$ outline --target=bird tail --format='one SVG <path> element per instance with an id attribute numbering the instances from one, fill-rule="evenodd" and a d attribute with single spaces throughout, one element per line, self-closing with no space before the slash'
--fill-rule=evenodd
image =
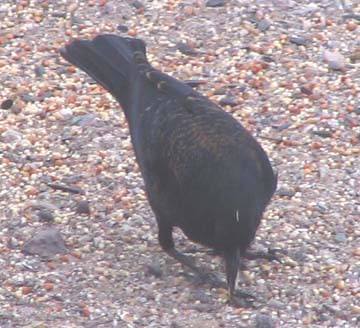
<path id="1" fill-rule="evenodd" d="M 90 41 L 86 40 L 75 40 L 66 46 L 60 51 L 63 58 L 84 71 L 113 95 L 120 103 L 124 109 L 127 107 L 129 95 L 128 86 L 131 76 L 131 70 L 134 54 L 139 53 L 146 59 L 145 43 L 142 40 L 131 38 L 122 37 L 114 35 L 99 35 Z"/>

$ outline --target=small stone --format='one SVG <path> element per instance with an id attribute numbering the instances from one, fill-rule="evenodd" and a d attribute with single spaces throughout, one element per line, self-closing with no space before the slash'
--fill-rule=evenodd
<path id="1" fill-rule="evenodd" d="M 317 131 L 312 131 L 312 134 L 322 137 L 327 138 L 332 137 L 332 135 L 333 135 L 331 131 L 328 131 L 321 130 Z"/>
<path id="2" fill-rule="evenodd" d="M 337 314 L 341 313 L 341 309 L 335 306 L 332 306 L 328 304 L 323 304 L 323 308 L 328 311 L 332 313 Z"/>
<path id="3" fill-rule="evenodd" d="M 16 101 L 13 105 L 10 110 L 11 112 L 12 113 L 17 115 L 17 114 L 21 113 L 23 106 L 22 108 L 23 103 L 19 101 Z"/>
<path id="4" fill-rule="evenodd" d="M 10 144 L 14 144 L 21 141 L 23 138 L 23 134 L 20 132 L 16 130 L 9 128 L 2 134 L 2 142 L 4 142 Z"/>
<path id="5" fill-rule="evenodd" d="M 358 315 L 360 315 L 360 306 L 353 305 L 350 307 L 351 313 Z"/>
<path id="6" fill-rule="evenodd" d="M 3 101 L 0 106 L 1 108 L 2 109 L 7 110 L 11 108 L 13 104 L 14 103 L 12 99 L 7 99 Z"/>
<path id="7" fill-rule="evenodd" d="M 316 204 L 316 208 L 319 212 L 324 214 L 328 212 L 328 206 L 323 202 L 317 202 Z"/>
<path id="8" fill-rule="evenodd" d="M 48 222 L 52 222 L 54 221 L 54 217 L 52 213 L 52 212 L 48 211 L 50 210 L 43 209 L 38 212 L 38 216 L 40 220 L 41 221 Z"/>
<path id="9" fill-rule="evenodd" d="M 308 40 L 307 39 L 306 37 L 300 37 L 294 36 L 290 36 L 289 39 L 290 42 L 295 44 L 297 45 L 301 45 L 305 46 L 306 45 Z"/>
<path id="10" fill-rule="evenodd" d="M 184 9 L 184 13 L 188 16 L 196 15 L 195 14 L 195 8 L 192 6 L 185 6 Z"/>
<path id="11" fill-rule="evenodd" d="M 222 106 L 230 106 L 232 107 L 237 105 L 238 103 L 235 97 L 230 96 L 226 96 L 221 99 L 220 98 L 219 104 Z"/>
<path id="12" fill-rule="evenodd" d="M 76 15 L 71 15 L 71 24 L 74 25 L 80 25 L 84 24 L 84 20 L 79 17 L 75 16 Z"/>
<path id="13" fill-rule="evenodd" d="M 50 282 L 45 282 L 43 286 L 46 291 L 50 291 L 53 290 L 54 286 L 54 284 Z"/>
<path id="14" fill-rule="evenodd" d="M 336 288 L 340 290 L 344 290 L 345 288 L 345 284 L 344 280 L 339 280 L 336 284 Z"/>
<path id="15" fill-rule="evenodd" d="M 325 50 L 323 54 L 323 58 L 326 63 L 328 64 L 331 69 L 336 70 L 344 70 L 345 66 L 345 60 L 344 56 L 340 53 L 336 51 Z"/>
<path id="16" fill-rule="evenodd" d="M 117 28 L 117 30 L 123 33 L 124 33 L 128 32 L 129 28 L 127 26 L 123 25 L 118 25 Z"/>
<path id="17" fill-rule="evenodd" d="M 349 22 L 346 26 L 346 29 L 349 31 L 353 31 L 357 29 L 358 24 L 357 24 L 353 22 Z"/>
<path id="18" fill-rule="evenodd" d="M 263 314 L 257 314 L 255 318 L 255 328 L 272 328 L 276 327 L 276 325 L 274 321 L 271 317 L 271 316 Z"/>
<path id="19" fill-rule="evenodd" d="M 286 305 L 282 302 L 272 299 L 267 303 L 268 306 L 273 308 L 276 309 L 285 309 L 286 307 Z"/>
<path id="20" fill-rule="evenodd" d="M 64 120 L 68 120 L 69 119 L 73 116 L 73 112 L 72 109 L 68 108 L 64 107 L 66 108 L 62 108 L 59 112 L 59 115 L 60 113 L 62 119 Z"/>
<path id="21" fill-rule="evenodd" d="M 83 214 L 90 215 L 90 205 L 88 201 L 86 200 L 81 200 L 78 204 L 76 209 L 76 213 L 79 214 Z"/>
<path id="22" fill-rule="evenodd" d="M 178 42 L 176 45 L 178 50 L 182 53 L 189 56 L 193 56 L 197 54 L 197 53 L 189 44 L 182 42 Z"/>
<path id="23" fill-rule="evenodd" d="M 135 37 L 137 34 L 137 30 L 134 28 L 132 28 L 128 30 L 128 35 L 132 37 Z"/>
<path id="24" fill-rule="evenodd" d="M 151 264 L 148 264 L 147 269 L 148 276 L 149 275 L 151 275 L 157 278 L 161 278 L 162 274 L 163 276 L 163 270 L 162 272 L 161 266 L 158 260 L 154 260 Z"/>
<path id="25" fill-rule="evenodd" d="M 296 194 L 295 190 L 287 189 L 282 187 L 280 188 L 276 191 L 276 193 L 277 195 L 285 197 L 292 197 Z"/>
<path id="26" fill-rule="evenodd" d="M 22 250 L 25 254 L 38 255 L 43 257 L 47 257 L 52 256 L 58 254 L 66 254 L 67 250 L 65 243 L 60 233 L 57 229 L 51 227 L 40 231 L 35 233 L 30 240 L 25 243 Z"/>
<path id="27" fill-rule="evenodd" d="M 51 14 L 52 17 L 59 18 L 66 18 L 66 12 L 55 12 Z"/>
<path id="28" fill-rule="evenodd" d="M 34 97 L 27 93 L 23 93 L 25 94 L 21 94 L 19 98 L 26 103 L 33 103 L 37 100 Z"/>
<path id="29" fill-rule="evenodd" d="M 312 89 L 306 86 L 302 86 L 301 85 L 300 90 L 303 94 L 310 95 L 312 94 Z"/>
<path id="30" fill-rule="evenodd" d="M 227 89 L 222 87 L 221 88 L 217 88 L 214 92 L 213 94 L 216 95 L 225 95 L 227 93 Z"/>
<path id="31" fill-rule="evenodd" d="M 90 125 L 95 121 L 96 117 L 96 115 L 92 113 L 87 113 L 89 114 L 80 115 L 73 117 L 71 121 L 71 125 L 76 125 L 81 127 L 85 127 Z"/>
<path id="32" fill-rule="evenodd" d="M 270 28 L 271 24 L 268 20 L 264 19 L 258 22 L 257 27 L 261 32 L 264 32 Z"/>
<path id="33" fill-rule="evenodd" d="M 38 77 L 40 77 L 44 74 L 45 70 L 46 69 L 42 66 L 36 66 L 34 70 L 35 71 L 35 75 Z"/>
<path id="34" fill-rule="evenodd" d="M 198 318 L 194 318 L 186 320 L 185 321 L 185 327 L 192 328 L 220 328 L 220 326 L 218 322 L 214 319 L 207 319 L 199 317 Z"/>
<path id="35" fill-rule="evenodd" d="M 209 0 L 206 2 L 206 6 L 209 7 L 219 7 L 224 6 L 227 2 L 227 0 Z"/>
<path id="36" fill-rule="evenodd" d="M 141 9 L 145 8 L 144 4 L 137 0 L 133 1 L 132 1 L 131 5 L 137 9 Z"/>
<path id="37" fill-rule="evenodd" d="M 347 238 L 345 234 L 346 233 L 340 232 L 338 233 L 334 236 L 334 240 L 338 243 L 343 243 L 347 241 Z"/>
<path id="38" fill-rule="evenodd" d="M 353 62 L 355 62 L 360 61 L 360 49 L 357 49 L 357 50 L 349 55 L 350 60 Z"/>

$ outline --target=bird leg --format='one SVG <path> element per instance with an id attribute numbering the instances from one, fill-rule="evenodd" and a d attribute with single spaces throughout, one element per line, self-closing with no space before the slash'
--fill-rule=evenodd
<path id="1" fill-rule="evenodd" d="M 228 290 L 228 297 L 230 301 L 233 298 L 236 281 L 237 276 L 240 263 L 240 252 L 236 249 L 232 250 L 226 250 L 224 253 L 225 265 L 226 275 Z"/>
<path id="2" fill-rule="evenodd" d="M 240 252 L 238 249 L 232 249 L 230 250 L 226 250 L 223 255 L 225 260 L 225 266 L 227 282 L 228 294 L 228 303 L 234 306 L 239 307 L 247 307 L 251 306 L 251 302 L 249 299 L 255 300 L 255 296 L 249 293 L 235 289 L 236 282 L 239 268 L 241 259 Z"/>
<path id="3" fill-rule="evenodd" d="M 222 282 L 218 279 L 212 274 L 196 266 L 191 259 L 187 256 L 179 252 L 174 248 L 170 248 L 172 249 L 166 250 L 167 254 L 175 259 L 183 265 L 189 268 L 196 276 L 198 280 L 202 283 L 209 283 L 215 287 L 223 287 L 221 286 L 220 286 Z"/>
<path id="4" fill-rule="evenodd" d="M 196 266 L 190 258 L 179 252 L 174 248 L 172 248 L 166 251 L 167 254 L 175 259 L 183 265 L 189 268 L 193 272 L 200 283 L 205 283 L 215 288 L 221 288 L 228 289 L 228 297 L 231 304 L 238 306 L 246 307 L 250 305 L 245 300 L 245 302 L 238 299 L 255 299 L 254 295 L 244 291 L 235 290 L 235 283 L 234 274 L 237 275 L 236 261 L 231 263 L 229 266 L 229 271 L 227 271 L 227 278 L 229 274 L 228 284 L 221 280 L 215 275 L 211 273 L 207 272 Z"/>

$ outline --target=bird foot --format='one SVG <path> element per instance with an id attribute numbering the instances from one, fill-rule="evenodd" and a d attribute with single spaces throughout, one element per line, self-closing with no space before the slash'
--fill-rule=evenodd
<path id="1" fill-rule="evenodd" d="M 254 299 L 250 297 L 239 297 L 234 295 L 234 296 L 229 299 L 227 303 L 232 306 L 238 308 L 253 308 L 254 306 Z"/>
<path id="2" fill-rule="evenodd" d="M 280 263 L 282 263 L 281 260 L 277 254 L 281 250 L 277 249 L 273 249 L 269 248 L 267 252 L 265 251 L 246 251 L 243 257 L 249 260 L 260 259 L 265 259 L 271 261 L 276 261 Z"/>
<path id="3" fill-rule="evenodd" d="M 228 287 L 226 283 L 220 279 L 218 277 L 216 274 L 209 272 L 201 271 L 203 270 L 199 271 L 195 273 L 195 278 L 194 283 L 197 285 L 208 285 L 212 288 L 218 288 L 227 289 Z M 227 303 L 235 307 L 239 307 L 246 308 L 252 307 L 253 302 L 258 298 L 251 293 L 246 291 L 237 289 L 238 290 L 234 290 L 233 295 L 229 296 Z"/>

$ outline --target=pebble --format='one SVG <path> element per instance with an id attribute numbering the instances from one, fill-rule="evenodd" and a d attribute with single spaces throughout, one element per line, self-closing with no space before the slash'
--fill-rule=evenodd
<path id="1" fill-rule="evenodd" d="M 281 310 L 286 308 L 286 306 L 283 302 L 273 299 L 272 299 L 266 304 L 270 307 L 272 307 L 272 308 Z"/>
<path id="2" fill-rule="evenodd" d="M 296 44 L 296 45 L 300 45 L 305 46 L 307 44 L 308 40 L 306 37 L 296 36 L 290 36 L 289 39 L 290 42 Z"/>
<path id="3" fill-rule="evenodd" d="M 345 68 L 345 58 L 342 54 L 337 51 L 333 51 L 325 49 L 323 53 L 323 57 L 324 61 L 328 64 L 331 69 L 336 70 L 344 70 Z"/>
<path id="4" fill-rule="evenodd" d="M 268 20 L 264 19 L 260 20 L 257 24 L 257 28 L 262 32 L 264 32 L 270 28 L 271 24 Z"/>
<path id="5" fill-rule="evenodd" d="M 227 2 L 227 0 L 209 0 L 206 2 L 206 6 L 209 7 L 218 7 L 225 6 L 225 5 Z"/>
<path id="6" fill-rule="evenodd" d="M 360 315 L 360 306 L 354 305 L 353 304 L 350 308 L 350 309 L 353 314 Z"/>
<path id="7" fill-rule="evenodd" d="M 338 232 L 340 233 L 336 233 L 335 237 L 334 235 L 334 240 L 338 243 L 345 243 L 347 240 L 346 234 L 342 232 Z"/>
<path id="8" fill-rule="evenodd" d="M 0 106 L 1 108 L 2 109 L 7 110 L 11 108 L 13 104 L 14 103 L 12 99 L 7 99 L 3 101 Z"/>
<path id="9" fill-rule="evenodd" d="M 254 327 L 257 328 L 274 328 L 277 326 L 274 320 L 271 316 L 264 314 L 256 314 L 255 319 L 255 323 Z"/>
<path id="10" fill-rule="evenodd" d="M 117 28 L 117 30 L 123 33 L 124 33 L 128 32 L 129 28 L 125 25 L 118 25 Z"/>
<path id="11" fill-rule="evenodd" d="M 222 106 L 230 106 L 232 107 L 238 105 L 237 99 L 234 97 L 230 96 L 226 96 L 224 97 L 219 100 L 219 104 Z"/>
<path id="12" fill-rule="evenodd" d="M 152 263 L 148 264 L 147 268 L 147 272 L 148 274 L 153 276 L 157 278 L 161 278 L 163 274 L 163 272 L 161 268 L 160 262 L 158 260 L 154 260 Z"/>
<path id="13" fill-rule="evenodd" d="M 53 222 L 54 220 L 54 215 L 48 210 L 43 209 L 38 212 L 38 216 L 41 221 L 48 222 Z"/>
<path id="14" fill-rule="evenodd" d="M 67 250 L 66 246 L 61 234 L 57 229 L 51 227 L 39 231 L 34 234 L 23 246 L 22 251 L 27 254 L 34 255 L 39 255 L 43 257 L 47 257 L 52 256 L 58 254 L 66 254 Z"/>
<path id="15" fill-rule="evenodd" d="M 176 44 L 177 48 L 181 53 L 186 55 L 189 56 L 193 56 L 197 54 L 197 52 L 188 44 L 183 42 L 179 42 L 177 43 Z"/>
<path id="16" fill-rule="evenodd" d="M 69 108 L 65 108 L 67 107 L 64 108 L 59 111 L 59 112 L 61 119 L 66 120 L 67 120 L 71 119 L 73 115 L 73 111 Z"/>
<path id="17" fill-rule="evenodd" d="M 36 66 L 34 71 L 37 78 L 38 77 L 42 77 L 45 72 L 45 68 L 42 66 Z"/>
<path id="18" fill-rule="evenodd" d="M 3 132 L 2 135 L 2 141 L 9 144 L 15 144 L 23 140 L 23 134 L 20 132 L 16 130 L 10 128 Z"/>
<path id="19" fill-rule="evenodd" d="M 131 2 L 131 5 L 135 7 L 137 9 L 141 9 L 145 8 L 144 4 L 141 2 L 137 0 L 135 0 Z"/>
<path id="20" fill-rule="evenodd" d="M 81 200 L 77 205 L 76 209 L 76 213 L 79 214 L 91 215 L 90 214 L 91 210 L 90 209 L 90 205 L 89 201 L 85 200 Z"/>

